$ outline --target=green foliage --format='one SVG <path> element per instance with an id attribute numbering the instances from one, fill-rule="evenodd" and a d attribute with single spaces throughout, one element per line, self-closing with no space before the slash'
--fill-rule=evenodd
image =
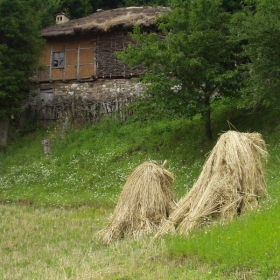
<path id="1" fill-rule="evenodd" d="M 29 88 L 28 77 L 32 76 L 34 70 L 38 62 L 39 55 L 41 54 L 42 40 L 40 39 L 39 26 L 39 21 L 35 11 L 30 4 L 29 1 L 12 0 L 4 0 L 0 2 L 0 105 L 0 117 L 6 117 L 19 109 L 21 100 L 27 96 Z"/>
<path id="2" fill-rule="evenodd" d="M 161 34 L 152 33 L 148 34 L 142 33 L 140 28 L 136 26 L 131 36 L 134 42 L 123 52 L 116 53 L 121 61 L 133 66 L 142 64 L 147 70 L 141 81 L 150 85 L 147 89 L 147 94 L 155 97 L 166 106 L 187 117 L 192 117 L 199 113 L 206 119 L 206 134 L 211 140 L 212 136 L 210 115 L 211 111 L 210 103 L 216 99 L 226 96 L 233 96 L 237 94 L 240 84 L 240 78 L 235 68 L 233 51 L 237 45 L 230 39 L 229 24 L 231 16 L 222 6 L 222 1 L 217 0 L 181 1 L 174 0 L 171 4 L 172 11 L 167 13 L 159 20 L 158 25 Z"/>
<path id="3" fill-rule="evenodd" d="M 60 8 L 60 0 L 26 0 L 36 13 L 36 17 L 39 19 L 40 23 L 40 28 L 43 28 L 47 26 L 51 25 L 55 23 L 55 16 L 57 13 L 62 11 Z"/>
<path id="4" fill-rule="evenodd" d="M 124 6 L 157 6 L 168 6 L 169 2 L 169 0 L 124 0 Z"/>
<path id="5" fill-rule="evenodd" d="M 242 10 L 242 1 L 238 0 L 224 0 L 222 1 L 223 3 L 223 7 L 229 12 L 234 13 L 238 11 Z"/>
<path id="6" fill-rule="evenodd" d="M 244 50 L 243 55 L 245 58 L 241 67 L 247 71 L 247 86 L 243 90 L 244 104 L 252 106 L 256 105 L 261 102 L 266 103 L 276 102 L 280 105 L 279 92 L 280 88 L 279 75 L 280 51 L 277 43 L 280 39 L 280 18 L 279 20 L 280 5 L 279 1 L 269 0 L 256 0 L 252 1 L 245 1 L 245 5 L 243 11 L 235 15 L 232 27 L 232 32 L 237 40 L 242 44 Z"/>
<path id="7" fill-rule="evenodd" d="M 60 0 L 60 5 L 61 11 L 59 12 L 63 12 L 67 14 L 73 19 L 84 17 L 94 12 L 91 4 L 89 0 Z"/>

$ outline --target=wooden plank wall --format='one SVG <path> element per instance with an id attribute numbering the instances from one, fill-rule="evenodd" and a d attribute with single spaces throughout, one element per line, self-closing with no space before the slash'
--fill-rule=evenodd
<path id="1" fill-rule="evenodd" d="M 45 67 L 45 70 L 40 72 L 37 77 L 37 81 L 78 80 L 82 79 L 99 78 L 129 77 L 134 76 L 139 76 L 144 70 L 141 65 L 133 68 L 129 67 L 126 65 L 120 65 L 118 60 L 114 53 L 123 50 L 131 41 L 126 31 L 121 30 L 100 34 L 93 34 L 81 37 L 69 37 L 53 39 L 48 41 L 42 57 L 40 61 Z M 52 52 L 65 51 L 65 68 L 56 68 L 52 67 Z"/>
<path id="2" fill-rule="evenodd" d="M 76 38 L 71 38 L 59 39 L 47 42 L 47 44 L 42 57 L 39 62 L 44 65 L 45 69 L 38 74 L 37 79 L 38 81 L 42 81 L 73 80 L 88 79 L 92 78 L 95 74 L 94 48 L 94 44 L 90 38 Z M 65 52 L 65 66 L 60 68 L 58 67 L 52 67 L 52 52 L 59 52 Z"/>

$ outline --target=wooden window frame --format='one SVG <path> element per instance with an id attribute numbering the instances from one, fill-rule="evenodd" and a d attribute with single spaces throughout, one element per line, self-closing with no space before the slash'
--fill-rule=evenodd
<path id="1" fill-rule="evenodd" d="M 65 55 L 66 55 L 65 51 L 53 51 L 52 56 L 52 68 L 65 68 Z"/>

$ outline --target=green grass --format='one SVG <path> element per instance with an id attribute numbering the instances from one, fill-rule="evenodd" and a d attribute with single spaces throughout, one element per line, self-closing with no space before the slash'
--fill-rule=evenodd
<path id="1" fill-rule="evenodd" d="M 279 268 L 280 261 L 279 252 L 280 246 L 279 242 L 280 238 L 279 212 L 280 208 L 278 204 L 265 209 L 246 215 L 239 219 L 224 225 L 218 225 L 211 228 L 205 228 L 197 232 L 193 232 L 189 238 L 175 237 L 169 237 L 168 241 L 169 247 L 168 252 L 171 257 L 193 257 L 197 258 L 201 261 L 212 264 L 216 271 L 222 271 L 229 274 L 237 269 L 243 271 L 252 270 L 258 279 L 266 279 L 269 277 L 276 277 L 273 279 L 278 279 L 280 275 Z"/>
<path id="2" fill-rule="evenodd" d="M 170 261 L 163 257 L 165 247 L 164 243 L 155 244 L 151 245 L 149 239 L 142 239 L 140 243 L 129 239 L 115 244 L 109 247 L 102 244 L 96 240 L 95 233 L 104 223 L 104 211 L 95 211 L 90 207 L 82 207 L 69 209 L 49 208 L 36 208 L 28 206 L 14 205 L 0 205 L 0 212 L 1 216 L 0 225 L 1 238 L 0 243 L 1 264 L 0 271 L 0 279 L 63 279 L 102 279 L 106 280 L 127 279 L 145 279 L 149 280 L 160 279 L 206 279 L 201 276 L 207 274 L 209 269 L 206 265 L 202 265 L 198 268 L 189 270 L 184 269 L 183 265 L 176 260 Z M 219 278 L 224 280 L 227 278 Z"/>
<path id="3" fill-rule="evenodd" d="M 0 273 L 0 279 L 209 279 L 279 279 L 280 223 L 280 176 L 279 172 L 280 156 L 280 116 L 278 108 L 263 108 L 253 112 L 235 108 L 233 104 L 223 103 L 216 107 L 213 116 L 214 142 L 208 141 L 204 134 L 204 124 L 198 116 L 192 121 L 179 118 L 166 118 L 141 122 L 133 120 L 126 123 L 106 120 L 99 124 L 71 130 L 61 139 L 61 125 L 26 135 L 14 135 L 8 148 L 0 150 L 0 195 L 1 231 L 0 254 L 3 258 Z M 96 232 L 104 227 L 114 207 L 127 176 L 140 164 L 149 159 L 161 162 L 168 160 L 167 169 L 174 173 L 175 177 L 173 191 L 178 199 L 185 195 L 199 175 L 207 153 L 211 150 L 221 132 L 228 130 L 229 122 L 241 132 L 254 131 L 260 132 L 268 144 L 269 157 L 266 170 L 267 189 L 271 200 L 262 202 L 260 208 L 233 221 L 192 232 L 189 238 L 174 236 L 167 236 L 152 244 L 149 237 L 141 241 L 123 240 L 108 247 L 100 243 L 95 237 Z M 44 155 L 41 142 L 45 137 L 51 140 L 51 152 L 49 156 Z"/>
<path id="4" fill-rule="evenodd" d="M 12 144 L 0 157 L 0 176 L 1 188 L 0 199 L 8 203 L 23 200 L 36 205 L 65 205 L 74 204 L 79 205 L 85 203 L 100 206 L 113 206 L 128 175 L 142 162 L 151 159 L 162 163 L 165 159 L 169 159 L 169 167 L 176 175 L 177 179 L 174 188 L 179 198 L 185 191 L 186 186 L 191 186 L 200 169 L 204 154 L 210 149 L 211 142 L 197 146 L 198 141 L 193 141 L 188 137 L 186 132 L 194 124 L 189 121 L 180 120 L 166 121 L 153 122 L 143 127 L 138 123 L 129 123 L 125 125 L 117 122 L 106 121 L 99 125 L 81 129 L 70 133 L 62 139 L 52 132 L 48 135 L 43 135 L 40 131 L 34 141 L 30 140 L 30 136 L 21 137 L 21 141 L 16 138 L 16 148 Z M 48 136 L 51 140 L 51 152 L 50 156 L 44 156 L 41 144 L 41 140 Z M 187 151 L 182 152 L 187 144 Z M 22 146 L 21 142 L 28 144 Z"/>

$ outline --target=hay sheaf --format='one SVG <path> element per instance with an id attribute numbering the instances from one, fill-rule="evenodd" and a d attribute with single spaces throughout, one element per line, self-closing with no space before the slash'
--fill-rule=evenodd
<path id="1" fill-rule="evenodd" d="M 137 237 L 146 234 L 155 233 L 160 223 L 165 219 L 166 219 L 175 205 L 175 201 L 174 196 L 170 188 L 174 179 L 174 175 L 163 167 L 153 162 L 145 162 L 137 167 L 130 175 L 124 185 L 114 212 L 107 227 L 98 232 L 97 236 L 105 243 L 108 244 L 126 236 L 132 236 Z"/>
<path id="2" fill-rule="evenodd" d="M 247 211 L 257 207 L 259 198 L 267 196 L 267 192 L 264 177 L 263 159 L 266 159 L 267 155 L 266 145 L 262 137 L 259 133 L 242 133 L 234 131 L 228 131 L 220 136 L 220 137 L 205 163 L 202 171 L 198 179 L 190 191 L 179 202 L 176 208 L 164 224 L 160 228 L 155 237 L 159 237 L 170 232 L 177 232 L 186 236 L 193 228 L 197 228 L 206 223 L 221 220 L 229 220 Z"/>

